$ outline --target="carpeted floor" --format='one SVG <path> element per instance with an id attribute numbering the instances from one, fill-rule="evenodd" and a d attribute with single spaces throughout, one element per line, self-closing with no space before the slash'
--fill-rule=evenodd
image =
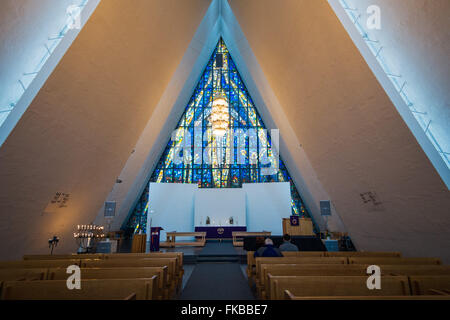
<path id="1" fill-rule="evenodd" d="M 255 299 L 245 278 L 241 269 L 240 264 L 234 263 L 201 263 L 196 265 L 185 287 L 180 296 L 179 300 L 253 300 Z"/>
<path id="2" fill-rule="evenodd" d="M 237 253 L 232 243 L 233 242 L 228 241 L 226 242 L 207 242 L 206 246 L 205 246 L 199 254 L 199 256 L 218 255 L 237 255 Z"/>

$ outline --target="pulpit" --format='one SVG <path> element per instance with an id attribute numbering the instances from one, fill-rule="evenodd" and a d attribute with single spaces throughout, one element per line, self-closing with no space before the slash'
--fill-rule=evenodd
<path id="1" fill-rule="evenodd" d="M 163 227 L 151 227 L 150 242 L 150 250 L 151 252 L 155 252 L 159 251 L 160 245 L 160 231 L 165 229 L 161 228 Z"/>

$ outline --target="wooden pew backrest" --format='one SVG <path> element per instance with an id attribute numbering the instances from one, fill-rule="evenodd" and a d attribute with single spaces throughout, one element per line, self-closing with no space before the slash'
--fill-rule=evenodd
<path id="1" fill-rule="evenodd" d="M 23 268 L 19 269 L 0 269 L 0 281 L 17 281 L 28 280 L 26 281 L 35 280 L 46 280 L 47 276 L 48 269 L 44 268 L 38 268 L 34 269 L 30 268 Z"/>
<path id="2" fill-rule="evenodd" d="M 337 252 L 325 252 L 325 256 L 332 257 L 401 257 L 401 253 L 399 252 L 372 252 L 352 251 L 339 251 Z"/>
<path id="3" fill-rule="evenodd" d="M 314 296 L 380 296 L 384 295 L 387 296 L 410 295 L 410 290 L 407 277 L 397 276 L 393 277 L 387 276 L 382 277 L 382 285 L 380 290 L 369 290 L 367 287 L 367 276 L 273 276 L 269 274 L 270 287 L 270 291 L 269 295 L 270 299 L 275 300 L 284 299 L 284 290 L 289 290 L 293 295 L 305 297 Z"/>
<path id="4" fill-rule="evenodd" d="M 405 264 L 428 265 L 426 264 L 437 265 L 441 265 L 442 263 L 440 259 L 436 258 L 413 258 L 379 257 L 349 257 L 348 259 L 350 264 L 381 265 L 388 265 Z"/>
<path id="5" fill-rule="evenodd" d="M 141 259 L 116 259 L 94 260 L 81 260 L 82 268 L 106 268 L 129 267 L 157 267 L 168 266 L 168 282 L 172 284 L 173 290 L 178 285 L 181 280 L 177 271 L 176 258 L 161 258 L 147 259 L 149 258 Z"/>
<path id="6" fill-rule="evenodd" d="M 323 257 L 325 256 L 325 252 L 319 251 L 282 251 L 283 258 L 284 257 Z"/>
<path id="7" fill-rule="evenodd" d="M 8 261 L 4 261 L 0 262 L 0 269 L 31 268 L 48 268 L 57 267 L 66 268 L 71 265 L 80 265 L 80 259 L 66 260 L 60 259 L 62 260 L 30 260 Z"/>
<path id="8" fill-rule="evenodd" d="M 25 255 L 23 256 L 23 260 L 66 260 L 85 259 L 100 259 L 104 258 L 104 254 L 60 254 L 58 255 Z"/>
<path id="9" fill-rule="evenodd" d="M 261 271 L 259 279 L 261 285 L 264 285 L 267 279 L 269 273 L 275 276 L 344 276 L 357 275 L 362 276 L 367 274 L 367 270 L 366 266 L 362 265 L 329 264 L 315 264 L 311 265 L 307 264 L 261 264 Z"/>
<path id="10" fill-rule="evenodd" d="M 357 264 L 349 265 L 336 265 L 332 264 L 330 265 L 324 264 L 320 265 L 294 264 L 262 264 L 261 267 L 262 272 L 261 272 L 257 281 L 257 285 L 266 287 L 265 292 L 268 292 L 270 284 L 266 281 L 270 272 L 273 276 L 320 276 L 318 275 L 329 276 L 358 275 L 366 275 L 368 265 L 361 265 Z M 417 275 L 450 275 L 450 266 L 442 265 L 402 265 L 379 265 L 382 276 L 389 276 L 400 275 L 404 276 Z"/>
<path id="11" fill-rule="evenodd" d="M 285 290 L 284 300 L 297 300 L 301 301 L 322 300 L 450 300 L 450 295 L 444 296 L 429 295 L 425 296 L 330 296 L 308 297 L 299 297 L 292 294 L 289 290 Z"/>
<path id="12" fill-rule="evenodd" d="M 4 283 L 2 294 L 2 300 L 109 300 L 124 299 L 135 292 L 137 300 L 149 300 L 153 298 L 154 294 L 154 289 L 156 286 L 157 276 L 147 279 L 112 279 L 90 280 L 81 280 L 81 290 L 75 289 L 69 291 L 65 280 L 46 281 L 9 281 Z"/>
<path id="13" fill-rule="evenodd" d="M 279 257 L 271 258 L 259 257 L 255 259 L 256 261 L 256 274 L 258 278 L 261 271 L 261 267 L 260 269 L 261 264 L 347 264 L 347 257 Z"/>
<path id="14" fill-rule="evenodd" d="M 129 267 L 109 268 L 81 268 L 81 279 L 122 279 L 145 278 L 150 278 L 157 274 L 158 278 L 159 288 L 162 290 L 169 285 L 167 275 L 168 268 L 166 265 L 161 267 L 141 267 L 133 268 Z M 67 280 L 69 274 L 66 273 L 66 269 L 62 268 L 53 268 L 49 270 L 47 280 Z"/>
<path id="15" fill-rule="evenodd" d="M 399 264 L 397 265 L 380 265 L 380 267 L 382 274 L 391 275 L 404 275 L 408 276 L 417 275 L 450 275 L 450 266 L 446 265 L 412 265 Z"/>
<path id="16" fill-rule="evenodd" d="M 113 259 L 134 258 L 171 258 L 175 257 L 179 260 L 178 262 L 180 266 L 183 266 L 184 261 L 183 260 L 184 254 L 181 252 L 152 252 L 148 253 L 122 253 L 104 254 L 105 259 Z"/>
<path id="17" fill-rule="evenodd" d="M 428 276 L 410 276 L 409 278 L 413 296 L 414 295 L 426 295 L 431 294 L 430 290 L 436 290 L 443 291 L 448 294 L 450 294 L 450 275 L 430 275 Z"/>

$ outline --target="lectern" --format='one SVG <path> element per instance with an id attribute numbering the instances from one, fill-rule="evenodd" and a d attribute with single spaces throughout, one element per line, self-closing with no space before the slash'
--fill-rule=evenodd
<path id="1" fill-rule="evenodd" d="M 151 227 L 150 242 L 150 252 L 155 252 L 159 251 L 160 245 L 160 231 L 165 229 L 161 228 L 163 227 Z"/>
<path id="2" fill-rule="evenodd" d="M 292 236 L 300 235 L 305 236 L 314 235 L 312 223 L 311 219 L 305 218 L 301 218 L 297 216 L 293 216 L 295 217 L 287 218 L 283 218 L 283 233 L 286 234 L 286 233 Z M 291 220 L 295 220 L 294 224 L 292 223 L 293 221 Z"/>
<path id="3" fill-rule="evenodd" d="M 136 234 L 133 236 L 132 249 L 131 253 L 145 253 L 146 251 L 146 234 Z"/>

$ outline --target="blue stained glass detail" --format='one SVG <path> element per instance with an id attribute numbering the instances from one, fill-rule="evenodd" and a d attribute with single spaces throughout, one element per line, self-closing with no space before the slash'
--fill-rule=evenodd
<path id="1" fill-rule="evenodd" d="M 272 175 L 262 172 L 273 164 L 271 146 L 271 139 L 257 110 L 222 39 L 220 39 L 176 128 L 180 130 L 174 141 L 169 141 L 154 171 L 148 181 L 159 183 L 195 183 L 201 188 L 242 188 L 242 183 L 281 182 L 290 182 L 292 201 L 292 214 L 306 217 L 310 217 L 305 207 L 304 203 L 287 170 L 281 158 L 279 160 L 279 168 Z M 220 144 L 212 132 L 210 119 L 213 97 L 220 93 L 226 96 L 229 104 L 229 129 L 235 132 L 246 132 L 245 136 L 237 136 L 235 133 L 232 140 L 227 132 Z M 149 202 L 149 184 L 147 183 L 144 190 L 123 227 L 127 231 L 136 233 L 140 231 L 145 232 L 148 206 Z M 194 151 L 188 152 L 189 159 L 178 164 L 174 164 L 174 159 L 178 152 L 180 158 L 184 157 L 184 151 L 179 151 L 178 147 L 186 145 L 193 146 Z M 216 68 L 216 53 L 223 53 L 223 68 Z M 186 136 L 180 132 L 188 132 L 190 141 L 185 142 Z M 314 223 L 315 232 L 319 231 Z"/>

